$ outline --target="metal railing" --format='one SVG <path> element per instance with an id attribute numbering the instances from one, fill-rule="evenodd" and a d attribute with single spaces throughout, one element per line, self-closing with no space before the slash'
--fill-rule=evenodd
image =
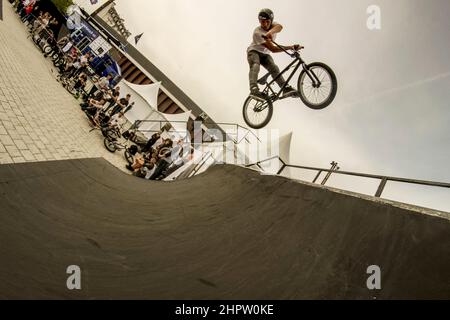
<path id="1" fill-rule="evenodd" d="M 202 158 L 196 165 L 189 174 L 188 177 L 191 177 L 196 175 L 200 170 L 206 164 L 208 160 L 212 158 L 213 159 L 213 163 L 211 165 L 215 163 L 215 161 L 211 152 L 208 153 L 202 157 Z"/>
<path id="2" fill-rule="evenodd" d="M 215 123 L 216 125 L 223 126 L 231 126 L 235 128 L 235 132 L 225 131 L 225 136 L 220 142 L 232 141 L 235 144 L 239 144 L 245 140 L 249 143 L 248 136 L 251 135 L 258 141 L 261 141 L 256 134 L 250 130 L 238 124 L 228 123 Z M 174 123 L 186 124 L 186 130 L 180 131 L 173 130 L 170 132 L 178 133 L 182 133 L 191 132 L 187 126 L 188 121 L 156 120 L 136 120 L 133 125 L 133 128 L 137 128 L 141 127 L 144 123 L 154 123 L 159 125 L 158 129 L 139 129 L 139 131 L 144 132 L 152 133 L 161 132 L 165 127 L 174 128 L 169 124 Z M 239 129 L 245 130 L 245 133 L 240 139 L 239 135 Z M 202 135 L 202 142 L 200 143 L 214 142 L 214 140 L 204 140 Z M 208 122 L 203 122 L 199 121 L 207 127 Z M 195 128 L 190 128 L 193 130 Z"/>
<path id="3" fill-rule="evenodd" d="M 450 183 L 430 181 L 396 177 L 370 174 L 354 172 L 346 171 L 340 171 L 322 168 L 311 167 L 307 166 L 294 165 L 288 164 L 284 161 L 278 156 L 275 156 L 246 166 L 247 167 L 251 167 L 256 166 L 262 170 L 261 164 L 266 162 L 275 160 L 276 159 L 280 161 L 282 165 L 278 171 L 276 175 L 281 175 L 286 168 L 292 168 L 308 170 L 316 171 L 318 172 L 316 176 L 312 182 L 315 184 L 321 173 L 325 172 L 329 173 L 366 178 L 377 179 L 381 181 L 374 196 L 380 198 L 386 186 L 388 181 L 420 185 L 437 187 L 446 188 L 450 188 Z"/>

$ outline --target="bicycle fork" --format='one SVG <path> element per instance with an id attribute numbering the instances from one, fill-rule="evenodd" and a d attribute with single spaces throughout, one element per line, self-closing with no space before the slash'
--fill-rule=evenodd
<path id="1" fill-rule="evenodd" d="M 306 63 L 303 63 L 302 65 L 303 69 L 310 79 L 312 83 L 313 88 L 318 88 L 321 86 L 321 82 L 318 78 L 314 72 L 307 67 Z"/>

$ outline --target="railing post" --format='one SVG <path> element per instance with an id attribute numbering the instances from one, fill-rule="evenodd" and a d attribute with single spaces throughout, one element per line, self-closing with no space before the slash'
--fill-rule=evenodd
<path id="1" fill-rule="evenodd" d="M 322 170 L 318 171 L 318 172 L 316 176 L 312 182 L 312 183 L 316 183 L 319 177 L 323 171 Z"/>
<path id="2" fill-rule="evenodd" d="M 382 194 L 386 184 L 388 180 L 387 176 L 386 178 L 385 176 L 381 181 L 379 186 L 375 195 L 375 197 L 381 197 Z"/>
<path id="3" fill-rule="evenodd" d="M 277 175 L 279 175 L 283 172 L 286 167 L 286 163 L 285 165 L 284 162 L 282 166 L 277 173 Z"/>

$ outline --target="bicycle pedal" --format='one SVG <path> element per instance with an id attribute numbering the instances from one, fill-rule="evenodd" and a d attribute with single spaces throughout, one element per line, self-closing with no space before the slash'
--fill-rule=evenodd
<path id="1" fill-rule="evenodd" d="M 300 96 L 298 92 L 290 92 L 281 96 L 281 99 L 291 98 L 295 98 Z"/>
<path id="2" fill-rule="evenodd" d="M 260 102 L 266 102 L 267 99 L 264 99 L 264 98 L 260 96 L 250 94 L 252 95 L 249 96 L 256 100 Z"/>

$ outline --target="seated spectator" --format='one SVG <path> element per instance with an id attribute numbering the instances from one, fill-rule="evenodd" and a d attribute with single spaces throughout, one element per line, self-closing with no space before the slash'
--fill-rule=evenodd
<path id="1" fill-rule="evenodd" d="M 172 144 L 173 144 L 171 139 L 166 139 L 164 143 L 158 152 L 157 160 L 156 164 L 156 168 L 152 175 L 149 178 L 149 180 L 160 180 L 163 178 L 162 174 L 172 163 L 171 155 L 172 151 Z"/>
<path id="2" fill-rule="evenodd" d="M 104 111 L 107 112 L 114 108 L 117 102 L 120 95 L 120 87 L 118 86 L 112 90 L 108 90 L 108 93 L 109 97 L 107 103 L 108 101 L 109 105 Z"/>
<path id="3" fill-rule="evenodd" d="M 88 98 L 92 96 L 94 94 L 99 90 L 105 92 L 109 90 L 110 88 L 110 81 L 112 80 L 113 76 L 112 74 L 109 74 L 105 77 L 101 77 L 98 81 L 94 82 L 94 85 L 90 91 L 87 97 Z"/>
<path id="4" fill-rule="evenodd" d="M 51 18 L 50 23 L 49 21 L 48 27 L 51 31 L 54 34 L 58 34 L 59 29 L 60 29 L 58 25 L 59 25 L 59 23 L 56 18 L 52 17 L 54 18 Z"/>
<path id="5" fill-rule="evenodd" d="M 87 81 L 87 75 L 83 73 L 81 73 L 78 78 L 74 86 L 74 89 L 77 91 L 81 91 L 84 86 L 86 85 Z"/>
<path id="6" fill-rule="evenodd" d="M 82 72 L 76 81 L 73 87 L 73 91 L 72 92 L 75 98 L 78 99 L 85 86 L 87 82 L 87 75 L 83 73 Z"/>
<path id="7" fill-rule="evenodd" d="M 111 98 L 112 96 L 111 103 L 117 103 L 119 99 L 120 95 L 120 87 L 118 86 L 112 91 Z"/>
<path id="8" fill-rule="evenodd" d="M 145 136 L 137 134 L 134 131 L 130 130 L 126 130 L 122 135 L 125 139 L 130 141 L 136 144 L 137 145 L 133 147 L 139 148 L 138 147 L 142 148 L 142 152 L 145 153 L 149 151 L 144 149 L 147 143 L 147 138 L 146 140 Z"/>
<path id="9" fill-rule="evenodd" d="M 156 147 L 152 154 L 152 157 L 159 161 L 160 159 L 164 158 L 167 153 L 171 150 L 173 143 L 171 139 L 164 139 L 162 143 Z"/>
<path id="10" fill-rule="evenodd" d="M 120 129 L 126 123 L 126 119 L 124 117 L 124 113 L 120 112 L 119 113 L 114 115 L 110 118 L 109 125 L 111 128 L 116 129 Z"/>
<path id="11" fill-rule="evenodd" d="M 67 59 L 68 59 L 63 72 L 60 78 L 63 78 L 70 79 L 77 73 L 81 66 L 78 60 L 78 56 L 74 57 L 73 55 L 69 55 Z"/>
<path id="12" fill-rule="evenodd" d="M 35 34 L 39 34 L 48 26 L 52 18 L 51 15 L 47 12 L 40 16 L 36 19 L 36 20 L 33 25 L 32 33 Z"/>
<path id="13" fill-rule="evenodd" d="M 159 140 L 161 136 L 159 132 L 152 135 L 152 136 L 147 142 L 144 148 L 143 147 L 143 152 L 148 152 L 152 151 L 153 145 Z"/>
<path id="14" fill-rule="evenodd" d="M 80 56 L 79 59 L 79 67 L 74 76 L 76 76 L 83 72 L 85 73 L 90 62 L 93 59 L 90 51 L 85 54 Z"/>
<path id="15" fill-rule="evenodd" d="M 120 99 L 117 103 L 113 108 L 111 112 L 111 116 L 120 112 L 124 112 L 129 105 L 131 96 L 130 94 L 127 94 L 125 98 Z"/>
<path id="16" fill-rule="evenodd" d="M 38 4 L 36 3 L 40 0 L 24 0 L 20 2 L 17 7 L 17 11 L 20 15 L 22 19 L 23 19 L 33 11 L 33 8 Z"/>
<path id="17" fill-rule="evenodd" d="M 126 168 L 131 171 L 133 171 L 133 174 L 143 178 L 149 171 L 155 168 L 156 160 L 157 159 L 152 158 L 145 154 L 141 153 L 137 153 L 134 157 L 134 161 L 132 165 L 127 165 Z"/>
<path id="18" fill-rule="evenodd" d="M 103 98 L 99 99 L 101 100 L 89 99 L 88 103 L 82 105 L 82 110 L 84 111 L 93 117 L 97 114 L 97 112 L 101 110 L 106 102 L 107 101 Z"/>
<path id="19" fill-rule="evenodd" d="M 67 54 L 72 47 L 73 47 L 73 43 L 70 40 L 68 36 L 64 36 L 66 37 L 63 37 L 59 40 L 58 40 L 57 44 L 58 46 L 64 54 Z"/>

